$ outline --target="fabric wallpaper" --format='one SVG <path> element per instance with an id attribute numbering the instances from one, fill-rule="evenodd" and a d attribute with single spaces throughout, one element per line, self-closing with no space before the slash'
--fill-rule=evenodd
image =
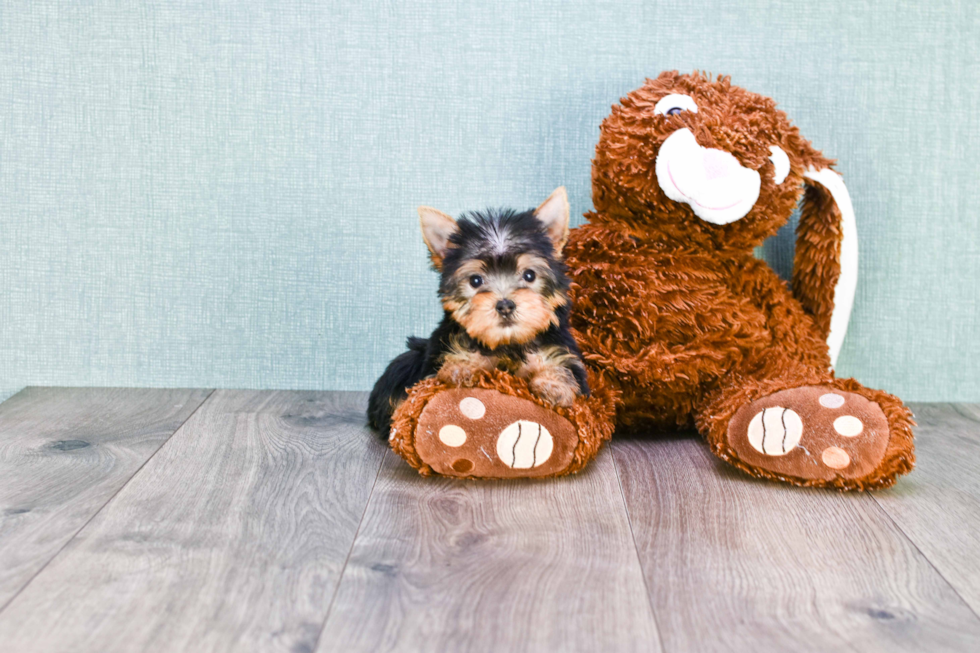
<path id="1" fill-rule="evenodd" d="M 26 385 L 181 386 L 366 390 L 410 334 L 427 335 L 438 318 L 435 275 L 429 270 L 414 208 L 423 203 L 450 212 L 492 206 L 533 207 L 559 185 L 567 185 L 575 216 L 590 209 L 590 162 L 601 121 L 618 98 L 665 68 L 730 74 L 736 84 L 773 96 L 816 146 L 837 159 L 856 206 L 861 251 L 860 280 L 851 324 L 837 371 L 912 400 L 980 400 L 980 4 L 969 0 L 902 2 L 838 0 L 663 1 L 428 2 L 275 0 L 269 2 L 92 0 L 9 0 L 0 5 L 0 398 Z M 786 229 L 763 252 L 785 274 L 791 264 L 792 234 Z"/>

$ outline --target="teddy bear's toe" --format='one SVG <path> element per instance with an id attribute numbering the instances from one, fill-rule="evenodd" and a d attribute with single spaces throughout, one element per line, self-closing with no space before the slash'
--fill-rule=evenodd
<path id="1" fill-rule="evenodd" d="M 836 479 L 859 479 L 872 475 L 884 459 L 889 437 L 889 429 L 886 416 L 878 404 L 858 394 L 822 386 L 806 386 L 780 391 L 752 402 L 738 411 L 729 424 L 727 432 L 728 446 L 744 464 L 780 475 L 804 480 L 829 481 Z"/>
<path id="2" fill-rule="evenodd" d="M 578 437 L 572 423 L 556 413 L 528 400 L 481 388 L 458 388 L 441 392 L 428 403 L 419 417 L 415 445 L 418 456 L 438 474 L 458 477 L 495 478 L 537 477 L 560 474 L 571 464 Z"/>

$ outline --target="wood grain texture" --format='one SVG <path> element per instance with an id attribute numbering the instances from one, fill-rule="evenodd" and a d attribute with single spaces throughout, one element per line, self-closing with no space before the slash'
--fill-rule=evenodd
<path id="1" fill-rule="evenodd" d="M 8 603 L 53 556 L 93 517 L 200 405 L 210 392 L 205 390 L 141 389 L 28 388 L 0 405 L 0 608 Z"/>
<path id="2" fill-rule="evenodd" d="M 311 651 L 315 643 L 384 455 L 385 445 L 365 430 L 365 393 L 217 391 L 53 562 L 0 615 L 0 638 L 4 651 L 237 651 Z"/>
<path id="3" fill-rule="evenodd" d="M 913 474 L 889 491 L 876 494 L 874 498 L 970 606 L 976 613 L 980 613 L 980 404 L 920 404 L 912 406 L 916 419 L 917 467 Z"/>
<path id="4" fill-rule="evenodd" d="M 713 458 L 698 438 L 672 438 L 652 440 L 614 440 L 613 448 L 649 593 L 666 651 L 856 651 L 974 651 L 980 638 L 980 620 L 867 494 L 812 490 L 750 479 Z"/>
<path id="5" fill-rule="evenodd" d="M 482 482 L 421 477 L 394 454 L 388 454 L 320 642 L 319 653 L 357 651 L 660 651 L 659 641 L 644 586 L 612 461 L 605 451 L 581 474 L 560 479 Z"/>

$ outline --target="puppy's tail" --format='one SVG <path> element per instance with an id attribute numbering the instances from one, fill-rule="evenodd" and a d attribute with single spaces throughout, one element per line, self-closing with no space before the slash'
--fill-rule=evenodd
<path id="1" fill-rule="evenodd" d="M 382 375 L 377 381 L 370 395 L 368 407 L 368 424 L 386 438 L 390 429 L 392 415 L 395 409 L 407 396 L 407 389 L 423 378 L 429 340 L 410 336 L 407 341 L 408 350 L 391 361 Z"/>

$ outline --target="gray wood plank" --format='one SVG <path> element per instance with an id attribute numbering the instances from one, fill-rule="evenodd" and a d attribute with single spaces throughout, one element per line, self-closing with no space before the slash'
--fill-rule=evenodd
<path id="1" fill-rule="evenodd" d="M 890 520 L 868 494 L 805 489 L 751 479 L 714 458 L 698 438 L 613 441 L 613 448 L 640 558 L 665 651 L 833 651 L 974 651 L 980 638 L 980 620 Z"/>
<path id="2" fill-rule="evenodd" d="M 970 606 L 975 612 L 980 613 L 980 405 L 958 404 L 917 404 L 912 407 L 919 425 L 916 431 L 917 469 L 904 481 L 886 492 L 877 493 L 874 498 Z"/>
<path id="3" fill-rule="evenodd" d="M 23 386 L 13 387 L 14 388 L 0 386 L 0 402 L 4 401 L 13 396 L 23 389 Z"/>
<path id="4" fill-rule="evenodd" d="M 8 603 L 73 536 L 107 502 L 201 404 L 208 395 L 208 390 L 28 388 L 0 405 L 0 608 Z"/>
<path id="5" fill-rule="evenodd" d="M 319 644 L 320 653 L 359 651 L 660 651 L 659 643 L 611 457 L 605 451 L 580 475 L 558 479 L 482 482 L 421 477 L 391 452 L 387 456 Z"/>
<path id="6" fill-rule="evenodd" d="M 387 447 L 365 429 L 365 393 L 217 391 L 40 575 L 0 615 L 0 639 L 6 651 L 237 651 L 311 651 L 316 641 Z"/>

